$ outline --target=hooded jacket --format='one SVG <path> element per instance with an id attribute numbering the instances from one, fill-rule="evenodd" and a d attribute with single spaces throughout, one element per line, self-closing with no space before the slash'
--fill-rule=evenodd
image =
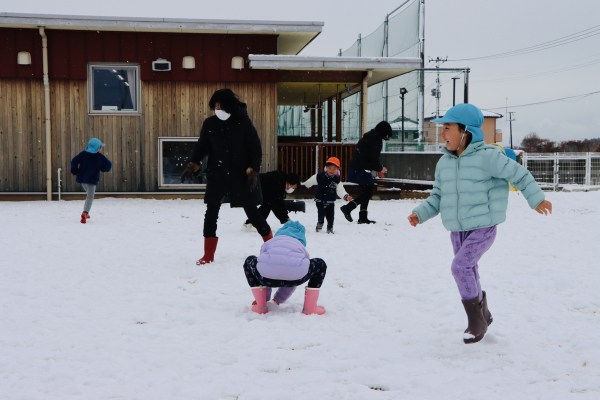
<path id="1" fill-rule="evenodd" d="M 380 153 L 382 149 L 383 139 L 381 135 L 374 129 L 365 134 L 359 141 L 349 164 L 349 167 L 361 170 L 382 171 L 383 167 L 379 159 Z"/>
<path id="2" fill-rule="evenodd" d="M 189 161 L 199 164 L 204 157 L 208 155 L 207 168 L 207 184 L 204 203 L 221 203 L 225 196 L 229 195 L 230 207 L 247 207 L 260 205 L 262 201 L 262 194 L 260 186 L 260 181 L 254 190 L 250 192 L 246 170 L 250 168 L 259 173 L 262 160 L 262 152 L 261 143 L 257 132 L 248 116 L 246 103 L 239 103 L 237 108 L 227 120 L 223 121 L 216 116 L 211 116 L 205 120 L 201 129 L 200 136 Z"/>
<path id="3" fill-rule="evenodd" d="M 546 198 L 529 171 L 516 162 L 505 156 L 501 149 L 496 146 L 487 145 L 480 140 L 469 145 L 458 158 L 455 152 L 443 149 L 444 154 L 437 163 L 433 188 L 430 197 L 412 211 L 418 215 L 420 225 L 440 213 L 444 227 L 450 231 L 468 231 L 500 224 L 505 221 L 508 202 L 509 181 L 521 191 L 533 210 Z"/>
<path id="4" fill-rule="evenodd" d="M 99 172 L 109 172 L 112 167 L 112 163 L 102 154 L 97 151 L 93 153 L 84 150 L 72 159 L 71 164 L 71 173 L 76 176 L 76 181 L 77 183 L 97 185 L 99 181 Z"/>

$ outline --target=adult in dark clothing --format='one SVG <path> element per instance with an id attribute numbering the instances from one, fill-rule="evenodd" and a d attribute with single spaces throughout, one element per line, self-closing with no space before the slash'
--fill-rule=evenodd
<path id="1" fill-rule="evenodd" d="M 382 121 L 372 130 L 366 133 L 359 141 L 356 149 L 350 162 L 347 181 L 358 184 L 363 192 L 360 196 L 341 208 L 342 213 L 348 221 L 352 222 L 351 212 L 360 205 L 359 219 L 358 224 L 368 224 L 376 222 L 368 219 L 368 205 L 373 193 L 374 181 L 370 171 L 377 171 L 379 177 L 383 178 L 387 170 L 380 162 L 379 157 L 382 147 L 382 141 L 391 139 L 392 133 L 392 129 L 390 125 L 387 121 Z"/>
<path id="2" fill-rule="evenodd" d="M 182 181 L 188 176 L 199 171 L 199 163 L 208 155 L 207 168 L 207 183 L 204 202 L 207 206 L 204 222 L 204 256 L 197 261 L 197 265 L 205 264 L 213 261 L 218 239 L 216 235 L 218 216 L 221 204 L 229 202 L 231 208 L 242 207 L 265 242 L 273 237 L 269 226 L 256 207 L 262 203 L 262 195 L 258 173 L 262 159 L 262 148 L 257 132 L 248 116 L 246 104 L 239 101 L 236 95 L 229 89 L 220 89 L 215 92 L 209 102 L 209 108 L 217 114 L 206 119 L 201 129 L 200 136 L 186 169 L 182 175 Z"/>
<path id="3" fill-rule="evenodd" d="M 272 210 L 277 219 L 283 224 L 290 220 L 285 204 L 286 193 L 292 193 L 298 186 L 300 179 L 296 173 L 285 174 L 279 170 L 259 174 L 260 183 L 262 191 L 263 201 L 258 211 L 266 220 Z M 243 230 L 251 230 L 252 224 L 248 218 L 244 225 Z"/>

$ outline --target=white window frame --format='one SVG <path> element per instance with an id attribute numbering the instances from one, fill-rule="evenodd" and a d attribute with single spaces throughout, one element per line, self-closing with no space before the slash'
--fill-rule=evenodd
<path id="1" fill-rule="evenodd" d="M 163 144 L 165 141 L 170 142 L 175 142 L 179 141 L 190 142 L 194 143 L 198 141 L 198 137 L 158 137 L 158 189 L 170 189 L 174 188 L 183 189 L 206 189 L 206 184 L 166 184 L 162 183 L 163 181 Z"/>
<path id="2" fill-rule="evenodd" d="M 107 115 L 130 116 L 141 116 L 142 114 L 141 82 L 140 75 L 140 63 L 132 63 L 98 62 L 88 62 L 87 82 L 88 96 L 87 94 L 88 111 L 88 115 Z M 93 67 L 124 67 L 122 66 L 131 67 L 135 67 L 136 71 L 136 93 L 137 99 L 136 103 L 137 109 L 136 111 L 118 111 L 110 110 L 112 111 L 93 110 L 94 89 L 93 80 Z"/>

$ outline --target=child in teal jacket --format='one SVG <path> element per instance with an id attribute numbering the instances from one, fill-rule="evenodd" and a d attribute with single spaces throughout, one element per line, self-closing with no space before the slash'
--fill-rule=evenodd
<path id="1" fill-rule="evenodd" d="M 484 118 L 480 110 L 471 104 L 460 104 L 450 109 L 442 118 L 431 121 L 443 123 L 442 137 L 446 143 L 444 154 L 436 166 L 434 187 L 429 198 L 414 209 L 408 220 L 413 227 L 423 223 L 440 213 L 444 227 L 450 231 L 455 257 L 452 264 L 452 273 L 457 284 L 468 319 L 468 327 L 463 336 L 464 343 L 475 343 L 482 339 L 493 319 L 488 309 L 486 293 L 481 288 L 477 263 L 493 243 L 496 235 L 496 225 L 505 221 L 508 202 L 509 182 L 522 192 L 530 207 L 542 215 L 552 211 L 552 206 L 527 169 L 506 156 L 498 146 L 485 145 L 481 128 Z"/>

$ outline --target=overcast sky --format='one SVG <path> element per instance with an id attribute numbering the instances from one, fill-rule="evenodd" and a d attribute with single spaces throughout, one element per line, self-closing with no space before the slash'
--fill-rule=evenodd
<path id="1" fill-rule="evenodd" d="M 255 0 L 201 1 L 179 0 L 105 0 L 101 1 L 65 0 L 54 2 L 35 0 L 0 0 L 0 11 L 31 13 L 224 19 L 249 19 L 319 21 L 325 22 L 323 33 L 301 54 L 331 56 L 352 45 L 360 32 L 364 37 L 379 26 L 387 14 L 403 2 L 388 0 L 367 1 L 345 0 Z M 600 0 L 573 0 L 569 2 L 553 0 L 426 0 L 426 58 L 445 57 L 452 59 L 463 59 L 496 54 L 532 46 L 600 25 Z M 600 34 L 590 38 L 550 49 L 525 55 L 486 61 L 445 62 L 444 67 L 471 67 L 470 102 L 484 109 L 504 106 L 507 98 L 509 105 L 520 105 L 582 94 L 600 90 Z M 516 145 L 530 131 L 557 141 L 600 137 L 600 93 L 578 101 L 564 101 L 536 106 L 508 109 L 516 112 L 516 120 L 513 124 L 513 140 Z M 599 62 L 582 68 L 525 79 L 484 82 L 494 79 L 504 79 L 568 68 L 594 61 Z M 442 89 L 441 108 L 452 105 L 452 86 L 449 82 Z M 503 143 L 508 144 L 508 122 L 503 118 L 497 125 L 505 133 Z M 426 93 L 426 112 L 434 112 L 435 104 L 430 94 Z M 462 89 L 457 96 L 457 102 L 462 102 Z M 428 77 L 427 86 L 432 82 L 433 77 Z M 495 111 L 504 114 L 504 109 Z M 445 76 L 442 82 L 451 77 Z"/>

